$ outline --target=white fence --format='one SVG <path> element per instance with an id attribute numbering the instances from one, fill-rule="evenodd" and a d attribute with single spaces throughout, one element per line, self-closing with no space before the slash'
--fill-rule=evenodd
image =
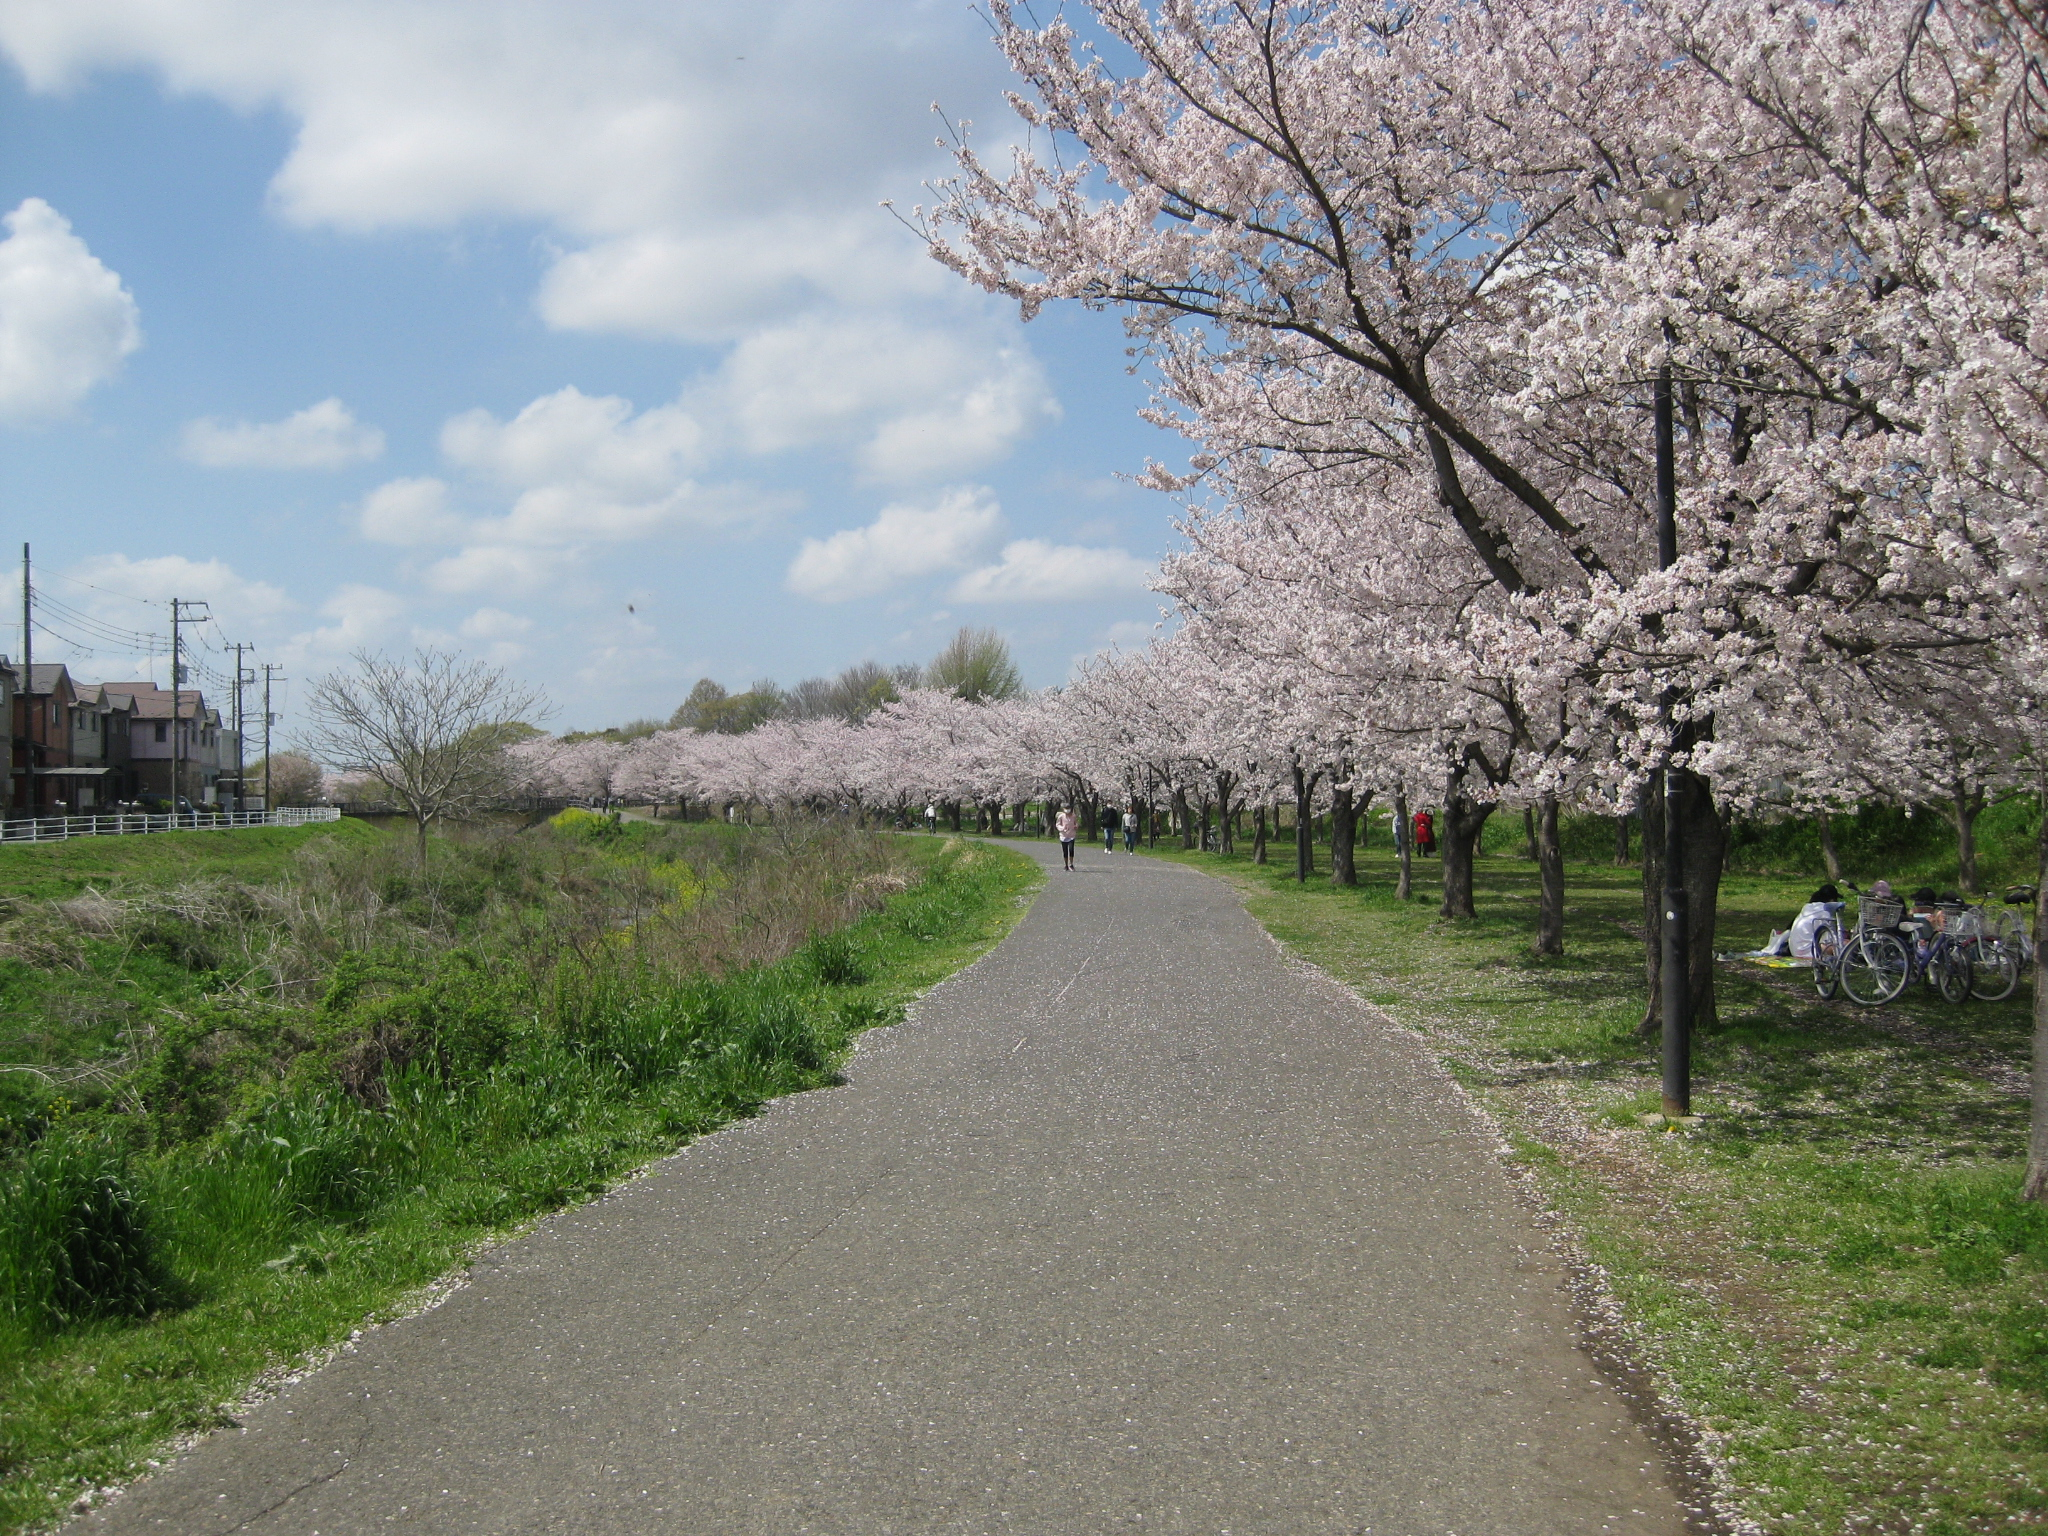
<path id="1" fill-rule="evenodd" d="M 284 808 L 259 812 L 191 812 L 152 814 L 137 813 L 33 818 L 0 821 L 0 843 L 56 841 L 79 837 L 131 835 L 177 831 L 301 825 L 339 821 L 342 813 L 338 806 Z"/>

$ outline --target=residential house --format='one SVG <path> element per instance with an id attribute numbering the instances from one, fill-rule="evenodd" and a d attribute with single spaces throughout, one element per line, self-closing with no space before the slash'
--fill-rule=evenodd
<path id="1" fill-rule="evenodd" d="M 62 663 L 34 664 L 26 680 L 19 665 L 12 667 L 10 803 L 14 815 L 63 815 L 76 809 L 80 785 L 89 780 L 96 786 L 99 774 L 90 767 L 82 774 L 73 771 L 71 755 L 72 727 L 76 720 L 76 690 L 66 667 Z"/>
<path id="2" fill-rule="evenodd" d="M 139 795 L 171 801 L 174 762 L 179 773 L 175 793 L 180 802 L 193 807 L 217 803 L 222 756 L 225 751 L 230 779 L 234 773 L 235 734 L 223 728 L 218 711 L 208 707 L 199 689 L 180 689 L 174 698 L 173 692 L 147 682 L 115 682 L 102 685 L 106 693 L 130 698 L 134 711 L 130 733 L 130 759 Z"/>
<path id="3" fill-rule="evenodd" d="M 132 737 L 136 711 L 133 696 L 119 693 L 104 684 L 78 685 L 77 716 L 71 734 L 73 767 L 99 769 L 96 782 L 80 782 L 79 810 L 98 809 L 135 800 L 139 793 L 132 761 Z"/>

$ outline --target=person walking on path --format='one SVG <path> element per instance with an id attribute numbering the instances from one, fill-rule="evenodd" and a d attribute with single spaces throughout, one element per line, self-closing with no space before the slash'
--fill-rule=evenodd
<path id="1" fill-rule="evenodd" d="M 1433 856 L 1436 851 L 1433 818 L 1427 810 L 1418 810 L 1413 817 L 1413 826 L 1416 850 L 1421 856 Z"/>
<path id="2" fill-rule="evenodd" d="M 1119 810 L 1113 806 L 1104 806 L 1102 818 L 1102 828 L 1105 841 L 1105 853 L 1114 853 L 1116 837 L 1121 823 Z"/>
<path id="3" fill-rule="evenodd" d="M 1078 833 L 1079 819 L 1072 807 L 1063 807 L 1055 817 L 1055 826 L 1061 847 L 1064 871 L 1072 871 L 1075 867 L 1075 844 Z"/>
<path id="4" fill-rule="evenodd" d="M 1123 816 L 1123 835 L 1127 855 L 1134 856 L 1138 827 L 1138 817 L 1136 806 L 1125 809 Z"/>

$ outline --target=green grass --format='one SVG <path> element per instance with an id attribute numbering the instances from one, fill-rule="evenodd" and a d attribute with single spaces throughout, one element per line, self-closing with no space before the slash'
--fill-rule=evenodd
<path id="1" fill-rule="evenodd" d="M 829 908 L 854 917 L 758 964 L 719 960 L 700 918 L 721 900 L 752 901 L 717 939 L 759 929 L 802 872 L 768 831 L 599 827 L 545 835 L 501 857 L 495 843 L 455 859 L 430 904 L 444 939 L 465 941 L 410 975 L 387 950 L 332 965 L 319 997 L 252 1044 L 209 1057 L 167 1027 L 119 1095 L 93 1111 L 53 1112 L 0 1173 L 0 1530 L 46 1526 L 83 1493 L 136 1476 L 178 1438 L 216 1426 L 251 1385 L 317 1357 L 367 1322 L 397 1315 L 485 1243 L 543 1213 L 597 1194 L 628 1171 L 785 1093 L 829 1085 L 859 1032 L 900 1019 L 906 1002 L 1001 939 L 1043 877 L 1028 859 L 951 840 L 886 840 L 889 874 L 862 877 Z M 503 891 L 539 872 L 581 893 L 592 925 L 579 936 L 553 908 L 550 932 L 585 961 L 517 976 L 486 962 L 553 891 L 528 892 L 501 910 L 480 898 L 466 917 L 447 912 L 479 868 Z M 216 1020 L 248 1001 L 218 966 L 190 982 Z M 392 865 L 368 870 L 402 902 L 423 900 Z M 700 882 L 681 873 L 678 846 L 699 859 Z M 363 1071 L 369 1044 L 388 1052 Z M 648 908 L 648 880 L 668 906 Z"/>
<path id="2" fill-rule="evenodd" d="M 1884 1011 L 1821 1003 L 1799 975 L 1725 962 L 1718 972 L 1720 1024 L 1695 1042 L 1697 1131 L 1653 1134 L 1636 1117 L 1658 1107 L 1657 1061 L 1635 1028 L 1644 1011 L 1639 871 L 1599 864 L 1569 867 L 1567 955 L 1534 958 L 1535 872 L 1528 862 L 1495 854 L 1478 862 L 1478 921 L 1438 921 L 1435 861 L 1417 861 L 1417 900 L 1395 901 L 1391 856 L 1368 853 L 1357 890 L 1335 889 L 1324 874 L 1304 888 L 1293 883 L 1285 867 L 1176 851 L 1160 853 L 1236 882 L 1252 914 L 1280 940 L 1416 1031 L 1502 1125 L 1554 1204 L 1570 1216 L 1679 1401 L 1708 1427 L 1738 1507 L 1769 1532 L 1985 1532 L 2048 1522 L 2048 1212 L 2017 1199 L 2027 1131 L 2028 1000 L 1952 1007 L 1917 991 Z M 1732 874 L 1724 885 L 1718 948 L 1749 949 L 1791 918 L 1816 877 Z"/>
<path id="3" fill-rule="evenodd" d="M 10 1070 L 0 1072 L 0 1153 L 33 1135 L 53 1103 L 62 1108 L 93 1101 L 128 1061 L 132 1036 L 167 1009 L 190 1008 L 218 981 L 203 967 L 196 970 L 162 947 L 138 946 L 126 937 L 105 937 L 46 911 L 50 904 L 108 895 L 122 897 L 209 882 L 264 883 L 285 879 L 309 851 L 365 848 L 382 837 L 357 820 L 297 828 L 257 828 L 89 838 L 0 847 L 0 1061 Z"/>
<path id="4" fill-rule="evenodd" d="M 71 898 L 91 887 L 105 891 L 206 878 L 232 878 L 255 882 L 284 876 L 302 848 L 321 841 L 366 842 L 380 836 L 359 820 L 346 820 L 303 827 L 188 831 L 119 837 L 98 837 L 0 847 L 0 899 L 10 903 Z"/>

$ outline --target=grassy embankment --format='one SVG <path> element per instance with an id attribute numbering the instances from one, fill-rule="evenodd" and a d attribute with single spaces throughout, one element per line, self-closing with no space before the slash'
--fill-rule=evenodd
<path id="1" fill-rule="evenodd" d="M 2016 1199 L 2027 1131 L 2028 988 L 2006 1003 L 1951 1006 L 1918 990 L 1884 1011 L 1820 1003 L 1802 975 L 1725 962 L 1719 972 L 1720 1022 L 1696 1043 L 1698 1131 L 1651 1133 L 1637 1119 L 1659 1105 L 1656 1047 L 1635 1033 L 1644 1008 L 1638 870 L 1613 866 L 1611 823 L 1574 828 L 1570 866 L 1566 956 L 1532 956 L 1536 871 L 1523 857 L 1520 820 L 1501 819 L 1478 866 L 1478 921 L 1438 921 L 1435 861 L 1418 860 L 1416 900 L 1397 902 L 1384 823 L 1351 891 L 1330 886 L 1326 849 L 1309 886 L 1292 882 L 1293 846 L 1274 845 L 1271 862 L 1158 850 L 1239 884 L 1251 912 L 1279 939 L 1418 1033 L 1498 1120 L 1554 1205 L 1572 1220 L 1676 1399 L 1705 1425 L 1741 1511 L 1771 1533 L 1900 1532 L 1939 1536 L 2048 1524 L 2048 1213 Z M 1745 831 L 1723 891 L 1718 948 L 1753 948 L 1790 919 L 1818 879 L 1811 827 Z M 1942 883 L 1955 869 L 1940 829 L 1877 813 L 1837 827 L 1837 843 L 1850 878 Z M 2027 806 L 1988 816 L 1992 874 L 2026 878 L 2034 826 Z"/>
<path id="2" fill-rule="evenodd" d="M 86 1491 L 132 1477 L 178 1438 L 212 1427 L 250 1387 L 392 1314 L 496 1234 L 605 1189 L 623 1173 L 784 1093 L 829 1084 L 855 1033 L 897 1019 L 906 1001 L 1000 939 L 1040 876 L 1026 861 L 952 840 L 888 838 L 808 827 L 623 826 L 572 816 L 566 825 L 437 842 L 430 876 L 414 868 L 407 840 L 361 827 L 191 833 L 0 850 L 0 1063 L 0 1134 L 0 1531 L 46 1524 Z"/>

